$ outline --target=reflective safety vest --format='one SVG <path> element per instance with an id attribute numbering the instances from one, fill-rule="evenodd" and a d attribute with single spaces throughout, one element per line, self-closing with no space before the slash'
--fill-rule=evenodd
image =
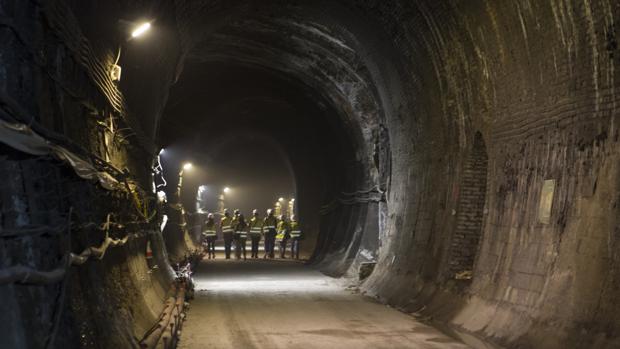
<path id="1" fill-rule="evenodd" d="M 254 218 L 251 218 L 249 226 L 250 226 L 250 234 L 256 236 L 254 235 L 259 235 L 262 233 L 263 227 L 263 220 L 257 217 L 252 217 Z"/>
<path id="2" fill-rule="evenodd" d="M 286 235 L 286 234 L 290 229 L 288 222 L 284 221 L 280 221 L 277 226 L 277 230 L 278 234 L 276 236 L 276 241 L 283 241 Z"/>
<path id="3" fill-rule="evenodd" d="M 235 232 L 236 238 L 241 239 L 246 239 L 247 237 L 247 223 L 244 222 L 243 224 L 239 222 L 239 219 L 235 219 L 233 220 L 234 224 L 233 227 L 235 228 Z"/>
<path id="4" fill-rule="evenodd" d="M 207 237 L 212 237 L 216 236 L 216 229 L 215 224 L 213 221 L 211 224 L 207 223 L 203 231 L 203 235 Z"/>
<path id="5" fill-rule="evenodd" d="M 291 221 L 290 223 L 290 227 L 291 231 L 290 234 L 291 238 L 300 238 L 302 233 L 298 222 L 296 221 Z"/>
<path id="6" fill-rule="evenodd" d="M 274 216 L 269 216 L 264 219 L 263 229 L 269 230 L 272 229 L 276 230 L 277 220 Z"/>
<path id="7" fill-rule="evenodd" d="M 221 219 L 220 224 L 221 228 L 223 233 L 233 233 L 232 222 L 232 218 L 230 217 L 225 217 Z"/>

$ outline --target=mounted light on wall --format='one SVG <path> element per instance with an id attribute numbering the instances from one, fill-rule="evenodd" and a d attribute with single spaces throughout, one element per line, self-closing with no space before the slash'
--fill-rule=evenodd
<path id="1" fill-rule="evenodd" d="M 132 38 L 136 38 L 141 36 L 151 29 L 151 24 L 150 22 L 146 22 L 141 24 L 133 30 L 131 34 Z"/>
<path id="2" fill-rule="evenodd" d="M 119 45 L 117 56 L 115 62 L 111 65 L 110 70 L 110 76 L 113 81 L 120 81 L 122 69 L 118 63 L 120 59 L 122 45 Z M 144 22 L 136 26 L 135 26 L 131 32 L 131 39 L 139 38 L 149 31 L 152 27 L 151 22 Z"/>
<path id="3" fill-rule="evenodd" d="M 177 188 L 177 199 L 180 200 L 181 195 L 181 191 L 183 183 L 183 177 L 185 172 L 188 171 L 192 170 L 193 166 L 194 165 L 190 162 L 185 162 L 187 163 L 184 163 L 179 172 L 179 180 Z"/>

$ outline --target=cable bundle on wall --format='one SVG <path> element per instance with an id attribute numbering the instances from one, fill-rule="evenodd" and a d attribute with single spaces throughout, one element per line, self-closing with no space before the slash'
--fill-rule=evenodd
<path id="1" fill-rule="evenodd" d="M 131 128 L 143 148 L 150 154 L 155 154 L 155 147 L 150 138 L 146 136 L 137 121 L 133 119 L 127 109 L 123 96 L 111 79 L 107 65 L 101 62 L 93 51 L 89 41 L 83 35 L 79 25 L 68 5 L 62 0 L 49 0 L 40 5 L 50 27 L 72 54 L 74 58 L 86 71 L 90 78 L 106 99 L 110 105 L 123 119 Z"/>
<path id="2" fill-rule="evenodd" d="M 370 189 L 351 192 L 342 192 L 340 197 L 333 200 L 329 203 L 321 207 L 320 214 L 324 215 L 328 214 L 340 206 L 346 206 L 360 204 L 371 203 L 386 202 L 385 193 L 378 187 Z"/>

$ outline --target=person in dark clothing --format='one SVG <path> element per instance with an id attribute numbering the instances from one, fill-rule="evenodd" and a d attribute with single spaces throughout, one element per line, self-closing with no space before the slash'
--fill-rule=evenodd
<path id="1" fill-rule="evenodd" d="M 253 212 L 253 216 L 249 222 L 249 232 L 252 244 L 251 251 L 251 258 L 258 258 L 258 253 L 259 245 L 263 231 L 263 220 L 259 216 L 258 210 L 254 209 Z"/>
<path id="2" fill-rule="evenodd" d="M 275 242 L 276 234 L 277 218 L 275 217 L 272 209 L 267 209 L 267 215 L 264 220 L 263 229 L 265 241 L 265 254 L 263 258 L 269 258 L 273 259 L 274 257 Z"/>
<path id="3" fill-rule="evenodd" d="M 299 259 L 300 242 L 302 239 L 302 231 L 299 223 L 297 220 L 295 215 L 292 215 L 289 224 L 290 228 L 291 246 L 291 258 L 295 259 Z"/>
<path id="4" fill-rule="evenodd" d="M 206 249 L 208 253 L 208 258 L 210 259 L 215 258 L 215 250 L 216 230 L 216 226 L 213 213 L 209 213 L 202 232 L 203 240 L 203 246 L 206 245 Z"/>
<path id="5" fill-rule="evenodd" d="M 223 237 L 225 246 L 225 253 L 226 259 L 230 259 L 231 247 L 233 239 L 233 233 L 234 231 L 232 225 L 232 219 L 228 210 L 224 209 L 224 215 L 220 222 L 220 228 L 222 232 Z"/>
<path id="6" fill-rule="evenodd" d="M 247 233 L 248 225 L 244 218 L 243 214 L 238 214 L 236 224 L 234 228 L 235 232 L 235 254 L 237 259 L 241 259 L 241 252 L 243 252 L 243 259 L 246 260 L 246 249 Z"/>

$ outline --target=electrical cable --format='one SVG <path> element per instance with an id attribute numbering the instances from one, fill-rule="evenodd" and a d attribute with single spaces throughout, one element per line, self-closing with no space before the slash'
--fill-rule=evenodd
<path id="1" fill-rule="evenodd" d="M 71 253 L 71 265 L 81 265 L 87 262 L 91 257 L 99 260 L 103 259 L 109 247 L 117 247 L 125 245 L 129 239 L 130 235 L 128 234 L 122 239 L 114 239 L 109 237 L 109 230 L 112 225 L 111 218 L 112 214 L 109 212 L 106 218 L 106 222 L 102 225 L 101 229 L 105 231 L 105 237 L 103 242 L 97 247 L 93 246 L 84 249 L 81 253 L 77 254 Z"/>
<path id="2" fill-rule="evenodd" d="M 50 335 L 48 336 L 45 347 L 47 349 L 51 349 L 53 348 L 62 317 L 63 310 L 65 305 L 66 293 L 70 277 L 70 273 L 67 272 L 61 285 L 61 288 L 56 302 L 57 308 L 54 313 L 54 318 L 52 322 L 53 323 Z M 69 228 L 65 237 L 65 251 L 71 251 L 71 227 L 73 211 L 73 207 L 71 207 L 68 214 L 66 227 L 70 227 Z M 66 268 L 68 272 L 70 265 L 70 259 L 68 259 Z"/>

